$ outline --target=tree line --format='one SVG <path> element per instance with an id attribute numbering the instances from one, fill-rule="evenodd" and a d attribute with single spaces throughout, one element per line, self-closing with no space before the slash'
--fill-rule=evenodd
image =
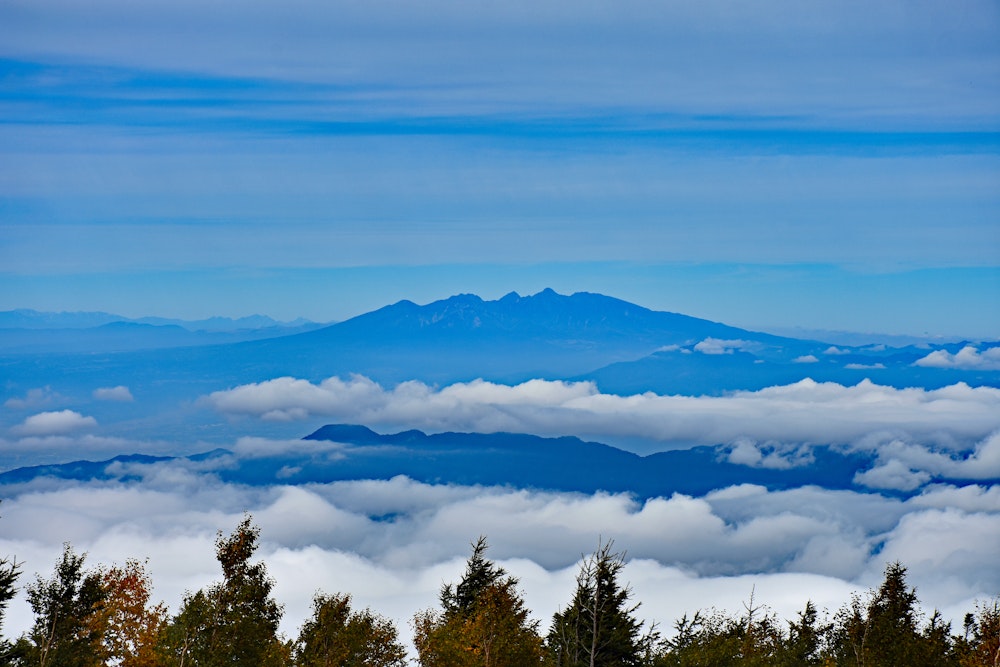
<path id="1" fill-rule="evenodd" d="M 474 544 L 460 581 L 442 587 L 437 607 L 418 612 L 411 621 L 417 664 L 427 667 L 804 667 L 1000 667 L 1000 602 L 983 603 L 965 616 L 962 628 L 956 632 L 936 612 L 925 618 L 901 563 L 888 564 L 880 587 L 857 595 L 832 615 L 821 614 L 810 601 L 793 620 L 783 622 L 751 595 L 742 612 L 701 611 L 676 620 L 668 633 L 641 620 L 629 586 L 621 580 L 626 557 L 607 541 L 581 563 L 573 596 L 544 630 L 526 607 L 516 579 L 487 557 L 488 542 L 481 536 Z M 262 561 L 252 561 L 259 544 L 259 530 L 247 515 L 230 535 L 218 534 L 215 544 L 222 580 L 184 596 L 176 615 L 151 600 L 152 581 L 144 563 L 131 559 L 121 566 L 85 568 L 85 557 L 67 544 L 50 577 L 38 576 L 24 587 L 35 619 L 32 628 L 14 641 L 0 639 L 0 665 L 15 667 L 403 667 L 409 658 L 394 623 L 371 610 L 354 608 L 349 593 L 315 594 L 312 612 L 295 639 L 286 639 L 277 632 L 283 609 L 272 597 L 273 582 Z M 16 593 L 21 563 L 0 558 L 0 630 L 7 605 Z"/>

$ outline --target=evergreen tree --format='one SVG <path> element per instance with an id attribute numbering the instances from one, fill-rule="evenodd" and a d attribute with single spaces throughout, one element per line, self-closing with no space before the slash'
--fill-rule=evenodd
<path id="1" fill-rule="evenodd" d="M 544 653 L 536 622 L 529 619 L 529 614 L 517 589 L 517 580 L 485 558 L 486 540 L 481 536 L 473 546 L 473 552 L 467 563 L 465 574 L 457 586 L 445 585 L 441 593 L 441 612 L 429 610 L 417 614 L 414 619 L 414 642 L 418 650 L 420 664 L 426 667 L 530 667 L 543 664 Z"/>
<path id="2" fill-rule="evenodd" d="M 107 595 L 99 572 L 83 570 L 86 554 L 76 555 L 68 542 L 51 578 L 43 579 L 39 574 L 34 582 L 26 587 L 28 601 L 35 615 L 35 622 L 30 632 L 17 645 L 23 664 L 41 667 L 96 667 L 104 664 L 103 627 L 99 621 Z"/>
<path id="3" fill-rule="evenodd" d="M 624 554 L 612 552 L 613 541 L 599 545 L 598 550 L 585 560 L 577 577 L 577 586 L 572 602 L 568 608 L 555 614 L 547 640 L 550 655 L 557 667 L 631 667 L 640 665 L 645 651 L 647 639 L 640 635 L 642 623 L 634 617 L 639 604 L 630 605 L 631 589 L 619 585 L 618 578 L 624 565 Z"/>
<path id="4" fill-rule="evenodd" d="M 813 663 L 808 660 L 797 658 L 790 648 L 774 614 L 757 604 L 753 592 L 745 606 L 746 614 L 735 617 L 719 611 L 704 614 L 698 611 L 690 620 L 686 615 L 675 624 L 676 635 L 663 643 L 652 661 L 654 667 L 803 667 Z M 803 624 L 811 626 L 815 619 L 810 613 L 816 611 L 808 604 Z"/>
<path id="5" fill-rule="evenodd" d="M 15 596 L 17 589 L 15 585 L 20 573 L 20 565 L 12 558 L 1 558 L 0 563 L 0 632 L 2 632 L 6 609 L 11 599 Z M 0 667 L 5 667 L 13 662 L 12 645 L 0 635 Z"/>
<path id="6" fill-rule="evenodd" d="M 942 667 L 952 663 L 950 628 L 941 625 L 936 614 L 923 633 L 919 627 L 920 614 L 915 590 L 906 583 L 906 567 L 895 561 L 886 567 L 883 581 L 878 590 L 869 593 L 867 605 L 856 595 L 850 605 L 839 613 L 834 635 L 834 648 L 839 664 L 862 667 Z"/>
<path id="7" fill-rule="evenodd" d="M 369 610 L 358 612 L 350 610 L 350 595 L 328 595 L 317 594 L 313 601 L 313 616 L 302 625 L 294 654 L 296 667 L 404 667 L 406 650 L 398 640 L 398 633 L 391 621 L 374 614 Z"/>
<path id="8" fill-rule="evenodd" d="M 797 621 L 790 621 L 788 635 L 781 652 L 780 664 L 790 667 L 818 665 L 823 665 L 828 654 L 826 650 L 832 625 L 819 623 L 817 609 L 811 601 L 807 601 L 804 610 L 799 612 Z"/>
<path id="9" fill-rule="evenodd" d="M 459 616 L 466 616 L 472 613 L 481 593 L 501 580 L 505 574 L 504 570 L 488 560 L 485 556 L 488 545 L 485 536 L 480 536 L 473 546 L 473 551 L 466 564 L 466 570 L 460 582 L 455 586 L 448 584 L 443 586 L 440 595 L 441 604 L 446 620 Z"/>
<path id="10" fill-rule="evenodd" d="M 225 537 L 220 533 L 216 540 L 216 554 L 223 571 L 223 581 L 197 593 L 186 595 L 179 612 L 166 629 L 164 641 L 166 652 L 173 662 L 181 667 L 278 667 L 286 661 L 288 649 L 278 638 L 277 631 L 283 608 L 270 596 L 274 583 L 268 576 L 263 562 L 249 562 L 258 547 L 259 529 L 252 525 L 251 516 L 246 516 L 231 536 Z"/>

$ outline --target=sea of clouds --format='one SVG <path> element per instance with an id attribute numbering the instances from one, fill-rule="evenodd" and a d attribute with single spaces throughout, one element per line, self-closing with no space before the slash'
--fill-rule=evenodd
<path id="1" fill-rule="evenodd" d="M 553 612 L 570 600 L 579 560 L 609 538 L 629 556 L 625 573 L 645 618 L 669 626 L 680 615 L 713 606 L 739 612 L 750 593 L 789 619 L 809 600 L 832 613 L 854 593 L 878 584 L 886 562 L 904 562 L 926 611 L 936 608 L 956 622 L 979 601 L 1000 595 L 1000 573 L 994 565 L 1000 537 L 1000 390 L 959 384 L 935 390 L 889 388 L 865 381 L 853 387 L 811 381 L 718 397 L 602 394 L 593 384 L 534 380 L 513 387 L 480 381 L 437 387 L 411 381 L 389 389 L 361 376 L 313 383 L 286 377 L 204 395 L 200 408 L 239 422 L 327 419 L 387 428 L 574 435 L 607 441 L 640 438 L 662 449 L 718 443 L 734 464 L 788 466 L 808 457 L 808 447 L 824 444 L 875 452 L 873 467 L 858 472 L 856 490 L 829 490 L 813 486 L 777 491 L 749 484 L 720 488 L 702 496 L 669 495 L 642 501 L 625 494 L 583 494 L 498 487 L 424 484 L 404 477 L 323 484 L 250 486 L 223 481 L 219 474 L 236 460 L 323 447 L 338 455 L 341 444 L 243 437 L 233 442 L 228 455 L 206 460 L 108 464 L 106 480 L 72 481 L 43 478 L 2 488 L 0 552 L 24 563 L 23 585 L 37 572 L 47 576 L 67 540 L 93 564 L 148 558 L 158 597 L 175 608 L 184 594 L 220 578 L 212 543 L 218 531 L 231 531 L 247 511 L 262 528 L 262 551 L 286 612 L 282 631 L 294 636 L 316 590 L 352 592 L 356 602 L 394 618 L 406 638 L 413 613 L 436 604 L 440 586 L 459 577 L 472 540 L 486 534 L 492 546 L 489 554 L 520 579 L 527 603 L 545 627 Z M 106 438 L 101 424 L 82 412 L 55 409 L 26 416 L 7 429 L 2 448 L 59 447 L 70 461 L 108 450 L 144 451 L 144 443 Z M 32 617 L 22 595 L 10 610 L 5 634 L 13 636 L 28 628 Z M 942 478 L 968 480 L 969 484 L 941 483 Z"/>
<path id="2" fill-rule="evenodd" d="M 832 612 L 849 599 L 849 594 L 877 584 L 886 561 L 903 561 L 926 609 L 939 608 L 952 620 L 1000 591 L 995 555 L 1000 551 L 1000 487 L 935 485 L 908 499 L 809 487 L 774 492 L 751 484 L 720 489 L 700 497 L 676 495 L 641 502 L 628 495 L 558 493 L 508 488 L 423 484 L 403 477 L 292 486 L 251 487 L 219 481 L 214 468 L 226 461 L 111 465 L 111 481 L 67 482 L 40 479 L 14 489 L 3 505 L 1 551 L 24 563 L 26 582 L 35 571 L 48 575 L 65 541 L 87 554 L 91 564 L 147 558 L 158 596 L 175 608 L 185 590 L 197 590 L 220 577 L 212 544 L 217 531 L 231 531 L 247 511 L 262 529 L 262 556 L 277 583 L 276 595 L 286 608 L 283 630 L 292 636 L 309 611 L 310 598 L 317 590 L 352 592 L 357 602 L 391 616 L 408 636 L 407 622 L 416 611 L 435 605 L 440 586 L 459 577 L 472 540 L 488 535 L 491 555 L 521 579 L 526 601 L 543 624 L 570 599 L 578 561 L 602 540 L 612 539 L 631 559 L 625 573 L 646 618 L 668 624 L 682 614 L 713 606 L 737 611 L 751 592 L 784 617 L 791 617 L 809 599 Z M 31 624 L 30 612 L 22 598 L 12 607 L 5 632 L 14 636 Z M 265 443 L 243 443 L 253 451 Z"/>

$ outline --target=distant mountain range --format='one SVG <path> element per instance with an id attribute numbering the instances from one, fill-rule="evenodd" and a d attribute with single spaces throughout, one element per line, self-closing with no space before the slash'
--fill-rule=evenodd
<path id="1" fill-rule="evenodd" d="M 256 315 L 236 319 L 219 317 L 191 321 L 154 317 L 130 318 L 102 312 L 64 312 L 54 313 L 22 309 L 0 312 L 0 354 L 100 353 L 233 343 L 295 334 L 326 326 L 300 318 L 290 322 L 280 322 L 266 316 Z"/>
<path id="2" fill-rule="evenodd" d="M 813 485 L 831 489 L 855 488 L 854 474 L 872 464 L 871 456 L 817 446 L 803 464 L 783 469 L 749 467 L 728 462 L 725 448 L 707 447 L 657 453 L 643 457 L 610 446 L 573 437 L 548 438 L 519 434 L 442 433 L 430 435 L 414 430 L 382 436 L 360 425 L 328 425 L 305 437 L 302 447 L 259 451 L 248 456 L 221 449 L 185 458 L 126 455 L 103 461 L 77 461 L 70 463 L 20 468 L 0 473 L 0 486 L 21 484 L 45 477 L 75 480 L 105 480 L 137 475 L 136 465 L 151 465 L 186 460 L 197 461 L 202 472 L 212 472 L 225 481 L 258 486 L 321 483 L 357 479 L 388 479 L 401 475 L 430 484 L 495 485 L 550 491 L 629 493 L 639 498 L 668 497 L 673 493 L 701 495 L 711 490 L 748 482 L 776 489 Z M 340 443 L 334 456 L 324 442 Z"/>
<path id="3" fill-rule="evenodd" d="M 586 293 L 561 295 L 549 289 L 527 297 L 513 292 L 491 302 L 467 293 L 420 306 L 405 300 L 330 326 L 289 323 L 280 327 L 268 319 L 218 321 L 214 326 L 265 325 L 259 329 L 193 332 L 191 328 L 214 320 L 186 324 L 115 321 L 84 328 L 48 329 L 8 329 L 0 335 L 29 337 L 42 351 L 25 346 L 0 348 L 0 400 L 28 406 L 20 397 L 42 386 L 84 405 L 96 387 L 128 386 L 137 400 L 127 413 L 134 420 L 139 409 L 147 410 L 146 423 L 156 415 L 163 428 L 178 428 L 193 412 L 198 397 L 220 389 L 287 376 L 315 382 L 333 376 L 363 375 L 387 386 L 414 379 L 437 386 L 480 378 L 503 384 L 535 379 L 594 381 L 603 392 L 625 394 L 652 392 L 691 395 L 713 395 L 811 379 L 852 385 L 866 378 L 886 386 L 935 388 L 961 382 L 976 386 L 1000 386 L 1000 366 L 989 356 L 964 355 L 963 364 L 949 363 L 966 343 L 893 347 L 883 345 L 845 346 L 751 331 L 676 313 L 655 311 L 605 295 Z M 1 322 L 46 320 L 42 315 L 17 311 Z M 106 314 L 67 315 L 63 322 L 94 323 Z M 114 406 L 90 402 L 88 410 L 100 421 Z M 120 405 L 110 421 L 120 423 L 126 409 Z M 225 336 L 244 336 L 253 340 L 228 341 Z M 926 363 L 932 351 L 940 363 Z M 978 345 L 984 354 L 993 343 Z M 183 418 L 169 411 L 185 410 Z M 9 410 L 9 418 L 24 419 Z"/>

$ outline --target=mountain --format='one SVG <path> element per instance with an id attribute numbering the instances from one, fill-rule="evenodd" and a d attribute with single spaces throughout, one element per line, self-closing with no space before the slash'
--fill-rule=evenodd
<path id="1" fill-rule="evenodd" d="M 421 306 L 406 300 L 340 323 L 301 333 L 235 343 L 203 338 L 184 347 L 162 341 L 152 344 L 154 332 L 172 336 L 173 342 L 183 344 L 184 332 L 132 324 L 136 342 L 131 348 L 102 329 L 104 344 L 88 348 L 92 329 L 74 330 L 48 341 L 36 331 L 43 353 L 0 356 L 0 365 L 15 384 L 13 391 L 25 391 L 16 385 L 30 382 L 29 389 L 56 380 L 92 386 L 155 386 L 174 400 L 184 392 L 218 389 L 287 375 L 312 380 L 358 373 L 387 384 L 416 379 L 438 384 L 484 378 L 506 383 L 539 377 L 555 379 L 578 375 L 613 363 L 640 359 L 667 345 L 695 344 L 707 338 L 752 340 L 762 354 L 785 356 L 810 350 L 818 345 L 745 330 L 680 314 L 655 311 L 599 294 L 579 293 L 567 296 L 547 290 L 525 298 L 513 292 L 494 302 L 463 294 Z M 60 344 L 63 355 L 49 349 Z"/>
<path id="2" fill-rule="evenodd" d="M 126 455 L 103 461 L 76 461 L 66 464 L 25 467 L 0 473 L 0 486 L 24 484 L 42 478 L 81 480 L 138 479 L 144 474 L 137 467 L 196 461 L 199 470 L 228 482 L 258 486 L 312 484 L 361 479 L 389 479 L 401 475 L 424 483 L 497 486 L 539 490 L 587 493 L 628 493 L 639 499 L 669 497 L 675 493 L 698 495 L 739 484 L 757 484 L 773 490 L 811 485 L 823 488 L 868 491 L 855 483 L 855 475 L 875 464 L 874 454 L 845 451 L 824 446 L 797 453 L 795 460 L 780 468 L 754 467 L 729 462 L 727 447 L 700 447 L 641 456 L 596 442 L 587 442 L 574 437 L 549 438 L 513 433 L 425 433 L 415 430 L 383 435 L 359 425 L 339 424 L 324 426 L 304 438 L 299 446 L 274 445 L 272 450 L 232 451 L 221 449 L 189 457 Z M 933 480 L 962 485 L 973 481 L 942 478 Z M 881 492 L 906 497 L 906 492 Z"/>
<path id="3" fill-rule="evenodd" d="M 707 353 L 699 350 L 697 345 L 658 351 L 640 359 L 614 363 L 570 379 L 594 381 L 605 392 L 627 395 L 650 391 L 661 394 L 714 395 L 737 390 L 755 391 L 771 386 L 792 384 L 807 377 L 818 382 L 833 382 L 850 387 L 866 379 L 878 384 L 900 388 L 919 386 L 928 389 L 935 389 L 963 382 L 972 386 L 1000 386 L 1000 371 L 986 366 L 979 368 L 946 368 L 921 366 L 916 363 L 931 352 L 927 347 L 838 349 L 831 354 L 828 347 L 821 351 L 794 357 L 762 354 L 742 349 L 729 349 L 723 352 Z M 942 345 L 934 348 L 954 355 L 968 343 Z"/>
<path id="4" fill-rule="evenodd" d="M 485 301 L 475 295 L 463 294 L 421 306 L 406 300 L 319 330 L 292 337 L 244 344 L 240 353 L 285 361 L 282 374 L 318 379 L 339 373 L 360 373 L 382 382 L 393 383 L 413 379 L 444 383 L 482 378 L 505 382 L 516 382 L 539 377 L 557 379 L 579 374 L 616 362 L 637 360 L 669 345 L 693 345 L 706 339 L 738 339 L 754 343 L 761 354 L 785 357 L 804 353 L 822 345 L 754 332 L 676 313 L 655 311 L 611 297 L 589 293 L 561 295 L 549 289 L 528 297 L 513 292 L 495 301 Z"/>
<path id="5" fill-rule="evenodd" d="M 16 331 L 41 349 L 0 352 L 0 403 L 19 407 L 0 412 L 0 426 L 12 426 L 25 419 L 32 403 L 24 398 L 45 388 L 41 396 L 60 395 L 60 405 L 92 416 L 115 436 L 154 432 L 160 437 L 201 439 L 217 433 L 221 443 L 232 430 L 197 400 L 211 392 L 286 376 L 317 382 L 332 376 L 364 375 L 388 387 L 413 379 L 440 386 L 479 378 L 509 384 L 535 379 L 594 381 L 603 392 L 630 394 L 646 392 L 709 396 L 808 379 L 854 384 L 866 378 L 895 387 L 936 387 L 959 382 L 1000 387 L 1000 372 L 985 364 L 975 368 L 926 368 L 914 364 L 935 349 L 953 359 L 963 344 L 898 348 L 880 346 L 844 347 L 750 331 L 677 313 L 655 311 L 611 297 L 589 293 L 561 295 L 547 289 L 526 297 L 513 292 L 491 302 L 466 293 L 423 305 L 402 301 L 339 323 L 289 335 L 269 327 L 250 331 L 260 339 L 231 342 L 240 332 L 193 332 L 174 325 L 116 321 L 84 329 Z M 136 400 L 125 405 L 95 400 L 95 388 L 127 386 Z"/>
<path id="6" fill-rule="evenodd" d="M 198 320 L 187 320 L 172 318 L 153 317 L 131 318 L 101 311 L 91 312 L 48 312 L 29 309 L 17 309 L 8 311 L 0 311 L 0 328 L 37 329 L 77 329 L 92 328 L 116 322 L 129 322 L 158 326 L 171 325 L 181 327 L 191 331 L 234 331 L 280 327 L 278 328 L 298 327 L 314 323 L 302 318 L 289 322 L 282 322 L 263 315 L 253 315 L 239 318 L 219 317 L 219 316 Z"/>
<path id="7" fill-rule="evenodd" d="M 190 321 L 151 317 L 132 319 L 102 312 L 84 313 L 47 313 L 29 310 L 0 311 L 0 352 L 7 354 L 64 354 L 120 352 L 177 347 L 226 344 L 296 334 L 324 326 L 301 319 L 288 323 L 280 323 L 268 317 L 256 315 L 238 319 L 224 318 Z"/>

